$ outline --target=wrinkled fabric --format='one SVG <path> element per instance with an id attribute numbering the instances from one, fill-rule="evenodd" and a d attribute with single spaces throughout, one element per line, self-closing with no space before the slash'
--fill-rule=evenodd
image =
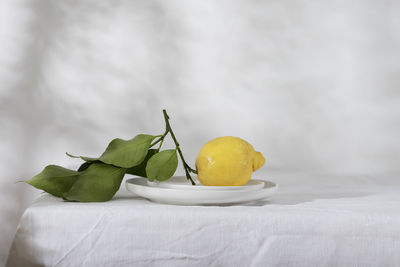
<path id="1" fill-rule="evenodd" d="M 400 266 L 400 182 L 397 176 L 366 177 L 362 176 L 347 177 L 322 174 L 280 173 L 269 172 L 263 176 L 280 184 L 280 190 L 271 200 L 232 206 L 181 206 L 157 204 L 130 194 L 123 186 L 113 200 L 105 203 L 80 203 L 66 202 L 48 195 L 41 196 L 24 214 L 19 225 L 6 266 L 196 266 Z"/>

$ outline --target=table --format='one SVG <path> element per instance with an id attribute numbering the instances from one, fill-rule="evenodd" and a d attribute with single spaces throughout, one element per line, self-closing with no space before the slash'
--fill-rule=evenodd
<path id="1" fill-rule="evenodd" d="M 130 195 L 123 186 L 112 201 L 101 203 L 77 203 L 65 202 L 46 194 L 29 207 L 21 218 L 6 266 L 219 266 L 400 266 L 400 180 L 397 174 L 368 176 L 350 176 L 276 171 L 263 174 L 271 180 L 280 184 L 279 192 L 272 200 L 236 206 L 179 206 L 158 204 Z"/>

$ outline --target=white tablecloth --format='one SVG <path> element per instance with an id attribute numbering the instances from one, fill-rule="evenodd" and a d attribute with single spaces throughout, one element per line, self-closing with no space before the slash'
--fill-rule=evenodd
<path id="1" fill-rule="evenodd" d="M 131 195 L 122 186 L 114 200 L 104 203 L 69 203 L 45 194 L 25 212 L 20 222 L 10 253 L 7 266 L 196 266 L 384 266 L 400 266 L 400 181 L 397 175 L 373 176 L 346 176 L 269 172 L 265 177 L 280 184 L 280 190 L 273 200 L 238 206 L 178 206 L 157 204 Z"/>

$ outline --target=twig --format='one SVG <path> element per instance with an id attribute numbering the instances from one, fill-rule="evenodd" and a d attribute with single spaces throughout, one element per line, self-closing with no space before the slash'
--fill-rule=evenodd
<path id="1" fill-rule="evenodd" d="M 163 113 L 166 125 L 166 133 L 170 133 L 172 138 L 174 142 L 179 155 L 182 161 L 186 176 L 186 178 L 193 184 L 191 185 L 196 185 L 191 176 L 190 177 L 190 172 L 197 173 L 196 171 L 191 168 L 190 167 L 186 162 L 181 151 L 180 146 L 170 125 L 169 121 L 169 117 L 165 109 L 163 109 Z"/>

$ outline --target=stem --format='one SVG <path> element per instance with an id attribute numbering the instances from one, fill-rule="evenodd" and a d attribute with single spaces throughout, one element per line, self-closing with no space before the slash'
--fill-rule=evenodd
<path id="1" fill-rule="evenodd" d="M 164 139 L 163 137 L 157 149 L 157 152 L 159 152 L 159 150 L 160 150 L 164 140 Z M 165 136 L 164 135 L 164 137 L 165 137 Z"/>
<path id="2" fill-rule="evenodd" d="M 163 135 L 159 135 L 155 137 L 161 137 L 158 139 L 149 146 L 152 147 L 161 141 L 162 143 L 164 139 L 168 132 L 167 130 Z M 161 145 L 160 146 L 161 148 Z"/>
<path id="3" fill-rule="evenodd" d="M 197 173 L 196 171 L 189 167 L 184 158 L 179 144 L 171 127 L 169 121 L 169 117 L 165 109 L 163 109 L 163 113 L 166 125 L 166 133 L 170 133 L 173 140 L 176 146 L 176 150 L 177 150 L 180 157 L 182 161 L 186 176 L 186 178 L 193 184 L 191 185 L 196 185 L 191 176 L 190 177 L 190 172 Z"/>

